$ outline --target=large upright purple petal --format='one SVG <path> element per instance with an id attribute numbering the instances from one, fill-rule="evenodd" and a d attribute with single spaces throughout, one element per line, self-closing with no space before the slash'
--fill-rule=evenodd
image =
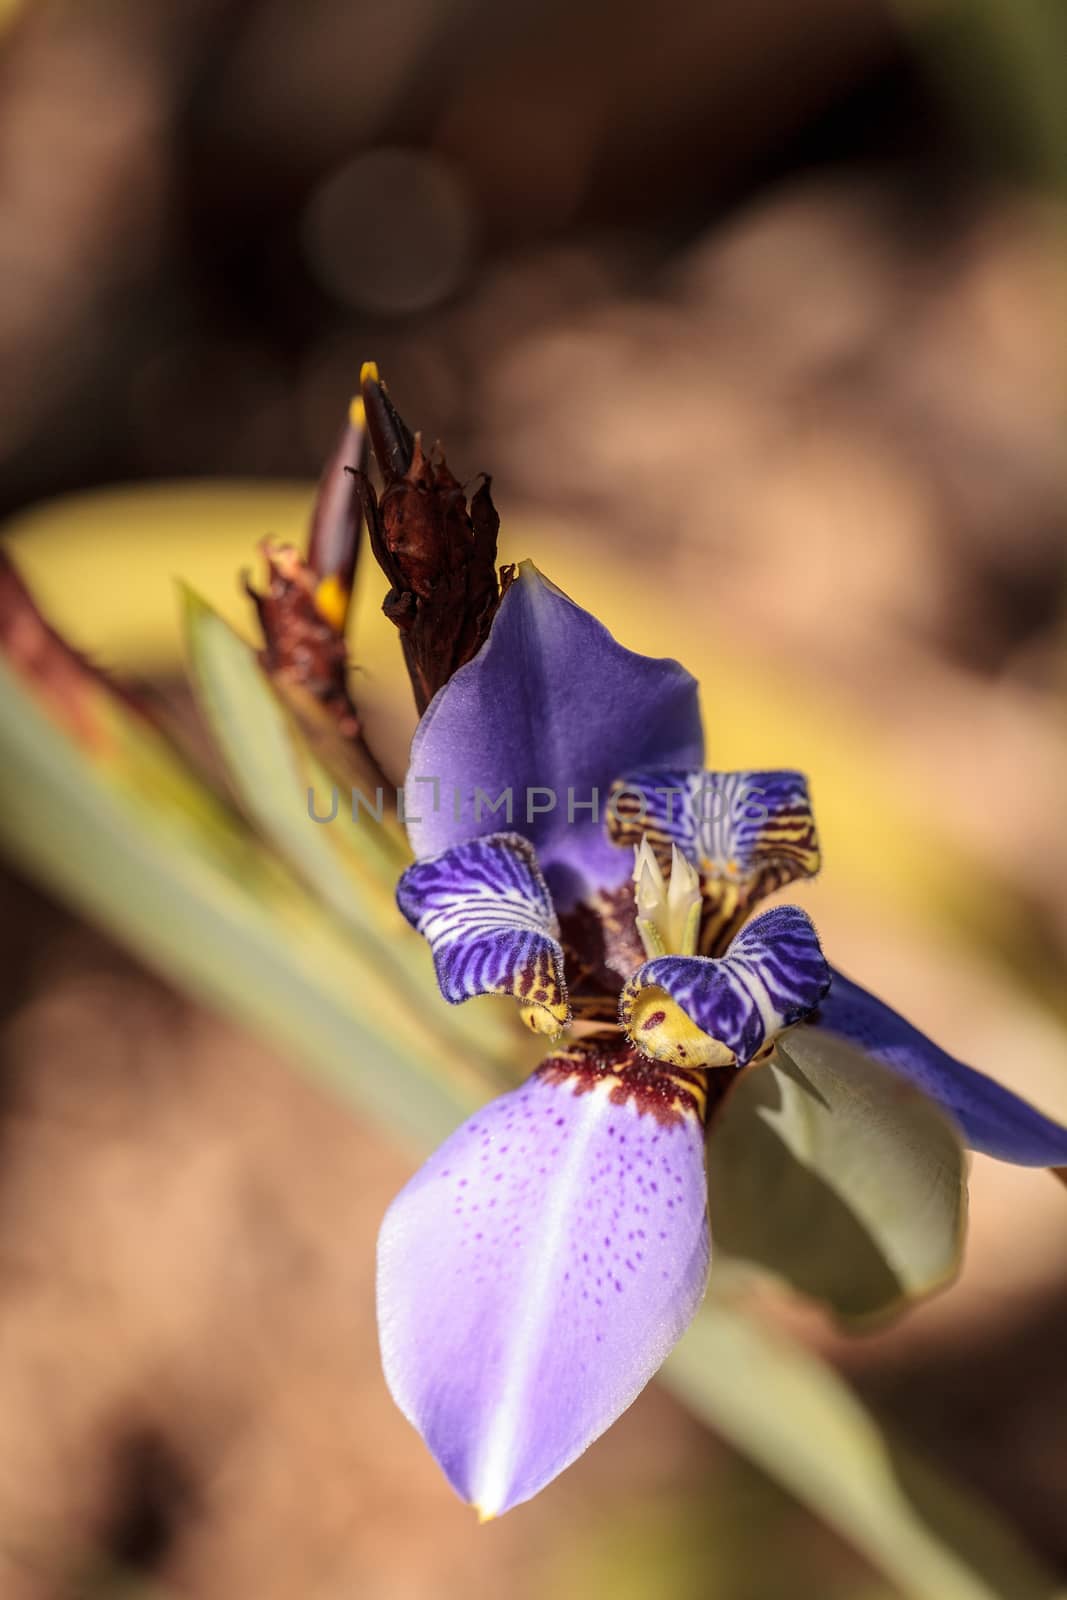
<path id="1" fill-rule="evenodd" d="M 709 1259 L 701 1079 L 658 1069 L 627 1052 L 613 1057 L 588 1044 L 548 1060 L 523 1087 L 494 1101 L 453 1134 L 396 1198 L 385 1219 L 379 1240 L 378 1305 L 384 1371 L 395 1400 L 426 1441 L 456 1491 L 488 1517 L 532 1497 L 586 1449 L 637 1396 L 688 1325 L 704 1293 Z"/>
<path id="2" fill-rule="evenodd" d="M 857 1045 L 924 1091 L 953 1117 L 971 1148 L 1009 1162 L 1027 1166 L 1059 1166 L 1067 1164 L 1067 1130 L 989 1077 L 953 1058 L 878 998 L 835 971 L 830 991 L 820 1006 L 816 1025 Z"/>
<path id="3" fill-rule="evenodd" d="M 417 857 L 435 854 L 463 840 L 512 828 L 533 841 L 558 907 L 565 910 L 594 888 L 618 886 L 631 872 L 628 855 L 612 848 L 605 837 L 604 818 L 611 782 L 625 770 L 648 766 L 701 766 L 704 748 L 695 680 L 676 661 L 640 656 L 619 645 L 602 625 L 525 562 L 504 598 L 485 646 L 435 695 L 414 736 L 405 800 L 409 835 Z M 489 807 L 509 793 L 512 803 L 493 810 Z M 588 809 L 595 791 L 599 812 Z"/>

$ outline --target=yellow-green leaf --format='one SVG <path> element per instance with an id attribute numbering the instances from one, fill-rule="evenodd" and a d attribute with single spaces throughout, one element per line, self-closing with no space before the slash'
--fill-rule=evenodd
<path id="1" fill-rule="evenodd" d="M 0 765 L 6 775 L 0 807 L 0 844 L 25 867 L 162 972 L 288 1050 L 322 1079 L 399 1131 L 423 1142 L 443 1136 L 493 1089 L 475 1051 L 449 1052 L 412 1001 L 393 986 L 369 947 L 359 948 L 282 867 L 241 831 L 150 734 L 125 724 L 120 707 L 114 710 L 115 728 L 129 737 L 131 750 L 147 747 L 131 782 L 131 761 L 96 761 L 46 715 L 6 663 L 0 662 Z"/>
<path id="2" fill-rule="evenodd" d="M 889 1070 L 841 1040 L 803 1026 L 785 1034 L 770 1062 L 745 1071 L 728 1097 L 709 1141 L 709 1207 L 716 1248 L 720 1254 L 774 1274 L 802 1293 L 825 1303 L 841 1320 L 854 1322 L 884 1317 L 948 1282 L 958 1270 L 966 1221 L 966 1159 L 956 1130 L 932 1102 Z"/>
<path id="3" fill-rule="evenodd" d="M 832 1369 L 794 1343 L 769 1331 L 729 1299 L 713 1294 L 662 1372 L 660 1377 L 701 1418 L 842 1535 L 916 1600 L 1064 1600 L 1057 1585 L 989 1506 L 969 1497 L 888 1436 Z"/>
<path id="4" fill-rule="evenodd" d="M 346 793 L 323 769 L 261 668 L 253 650 L 208 605 L 187 590 L 185 606 L 186 640 L 198 702 L 211 730 L 242 809 L 265 838 L 272 842 L 322 903 L 330 908 L 356 936 L 375 942 L 377 961 L 396 987 L 425 1018 L 428 1029 L 459 1047 L 493 1053 L 514 1071 L 526 1045 L 511 1008 L 491 996 L 461 1007 L 449 1007 L 440 998 L 429 949 L 407 924 L 396 906 L 395 886 L 411 856 L 395 818 L 395 793 L 382 784 L 372 791 L 360 785 L 362 802 L 353 809 L 352 788 Z"/>

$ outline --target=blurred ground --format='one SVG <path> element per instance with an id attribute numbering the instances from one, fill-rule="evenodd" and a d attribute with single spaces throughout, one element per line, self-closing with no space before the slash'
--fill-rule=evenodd
<path id="1" fill-rule="evenodd" d="M 967 847 L 980 871 L 1009 885 L 1022 919 L 1002 950 L 960 951 L 942 932 L 821 884 L 820 918 L 860 974 L 983 1065 L 1062 1093 L 1065 841 L 1063 315 L 1057 203 L 998 164 L 992 114 L 978 145 L 933 86 L 925 59 L 876 0 L 762 0 L 744 8 L 670 1 L 653 19 L 626 5 L 424 0 L 200 0 L 80 5 L 24 0 L 0 40 L 0 510 L 98 483 L 169 476 L 313 474 L 363 358 L 377 355 L 399 400 L 465 474 L 490 467 L 504 507 L 562 530 L 591 573 L 605 567 L 665 608 L 684 595 L 688 630 L 791 680 L 804 704 L 863 722 L 906 802 Z M 0 1164 L 0 1594 L 7 1600 L 99 1592 L 98 1549 L 190 1596 L 449 1596 L 478 1591 L 785 1597 L 880 1594 L 859 1563 L 653 1389 L 593 1453 L 528 1510 L 478 1535 L 387 1398 L 378 1372 L 371 1304 L 373 1235 L 409 1163 L 250 1043 L 175 996 L 14 879 L 5 884 Z M 1000 1505 L 1064 1572 L 1066 1212 L 1049 1180 L 977 1164 L 970 1257 L 963 1283 L 894 1332 L 845 1346 L 813 1319 L 798 1319 L 890 1417 Z"/>

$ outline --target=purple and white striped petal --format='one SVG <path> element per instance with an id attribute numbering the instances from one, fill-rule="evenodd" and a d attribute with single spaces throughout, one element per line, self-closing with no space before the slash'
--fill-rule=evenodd
<path id="1" fill-rule="evenodd" d="M 1018 1165 L 1051 1167 L 1067 1165 L 1067 1130 L 997 1082 L 951 1056 L 883 1002 L 835 970 L 831 988 L 811 1025 L 850 1041 L 922 1090 L 954 1118 L 970 1148 Z"/>
<path id="2" fill-rule="evenodd" d="M 502 599 L 486 645 L 435 696 L 415 733 L 405 794 L 408 834 L 417 857 L 430 855 L 472 837 L 493 834 L 505 823 L 533 842 L 559 909 L 566 910 L 598 889 L 617 887 L 629 876 L 630 864 L 606 839 L 602 822 L 611 784 L 621 771 L 638 764 L 695 765 L 704 759 L 696 680 L 674 660 L 643 657 L 622 647 L 595 618 L 572 601 L 526 562 Z"/>
<path id="3" fill-rule="evenodd" d="M 645 837 L 666 871 L 673 844 L 701 874 L 705 905 L 700 947 L 705 954 L 718 954 L 752 907 L 762 898 L 794 880 L 813 876 L 820 867 L 820 853 L 806 777 L 793 770 L 759 770 L 727 772 L 648 768 L 631 771 L 614 784 L 607 817 L 608 835 L 617 846 L 633 846 Z"/>
<path id="4" fill-rule="evenodd" d="M 531 844 L 516 834 L 499 834 L 463 843 L 408 868 L 399 881 L 396 898 L 402 912 L 431 945 L 439 987 L 445 999 L 454 1005 L 479 994 L 508 994 L 520 1001 L 524 1020 L 537 1032 L 555 1035 L 568 1023 L 569 1009 L 557 918 Z"/>
<path id="5" fill-rule="evenodd" d="M 753 920 L 734 939 L 724 957 L 660 956 L 641 966 L 622 992 L 619 1018 L 633 1044 L 652 1058 L 682 1067 L 744 1065 L 754 1059 L 784 1029 L 801 1020 L 819 1005 L 832 980 L 811 919 L 799 907 L 775 907 Z"/>
<path id="6" fill-rule="evenodd" d="M 399 1407 L 422 1435 L 455 1490 L 487 1519 L 529 1499 L 574 1461 L 635 1399 L 688 1325 L 704 1294 L 709 1262 L 701 1075 L 669 1074 L 613 1043 L 591 1041 L 546 1061 L 523 1087 L 493 1102 L 452 1135 L 395 1199 L 382 1225 L 378 1257 L 379 1326 L 385 1378 Z"/>

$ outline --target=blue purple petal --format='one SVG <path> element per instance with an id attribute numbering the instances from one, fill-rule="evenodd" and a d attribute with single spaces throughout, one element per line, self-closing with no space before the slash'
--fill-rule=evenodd
<path id="1" fill-rule="evenodd" d="M 610 785 L 622 770 L 645 765 L 699 766 L 704 753 L 696 681 L 675 661 L 643 657 L 621 647 L 593 616 L 576 605 L 526 562 L 503 598 L 486 645 L 436 695 L 415 733 L 405 797 L 408 833 L 417 857 L 434 854 L 463 840 L 513 828 L 532 841 L 560 909 L 568 909 L 594 889 L 616 886 L 627 878 L 631 864 L 605 839 L 604 818 Z"/>
<path id="2" fill-rule="evenodd" d="M 619 1017 L 633 1043 L 655 1058 L 682 1065 L 746 1065 L 785 1028 L 801 1020 L 819 1005 L 830 984 L 830 972 L 810 918 L 799 907 L 775 907 L 751 921 L 733 940 L 725 956 L 718 958 L 668 955 L 652 959 L 639 968 L 623 991 Z"/>
<path id="3" fill-rule="evenodd" d="M 396 897 L 402 912 L 431 945 L 439 986 L 445 999 L 454 1004 L 484 993 L 510 994 L 522 1003 L 525 1019 L 538 1032 L 558 1034 L 570 1017 L 558 925 L 551 899 L 530 844 L 518 834 L 500 834 L 463 843 L 408 868 L 399 881 Z"/>
<path id="4" fill-rule="evenodd" d="M 1051 1120 L 1007 1088 L 948 1054 L 883 1002 L 835 970 L 830 991 L 822 1003 L 814 1025 L 854 1043 L 925 1092 L 953 1117 L 971 1148 L 1006 1161 L 1025 1166 L 1059 1166 L 1067 1164 L 1067 1129 Z"/>
<path id="5" fill-rule="evenodd" d="M 533 1496 L 576 1458 L 630 1405 L 680 1337 L 704 1295 L 709 1258 L 701 1087 L 618 1052 L 613 1057 L 588 1044 L 546 1062 L 523 1087 L 493 1102 L 453 1134 L 396 1198 L 385 1219 L 379 1240 L 378 1305 L 384 1371 L 395 1401 L 422 1435 L 456 1491 L 490 1517 Z"/>

